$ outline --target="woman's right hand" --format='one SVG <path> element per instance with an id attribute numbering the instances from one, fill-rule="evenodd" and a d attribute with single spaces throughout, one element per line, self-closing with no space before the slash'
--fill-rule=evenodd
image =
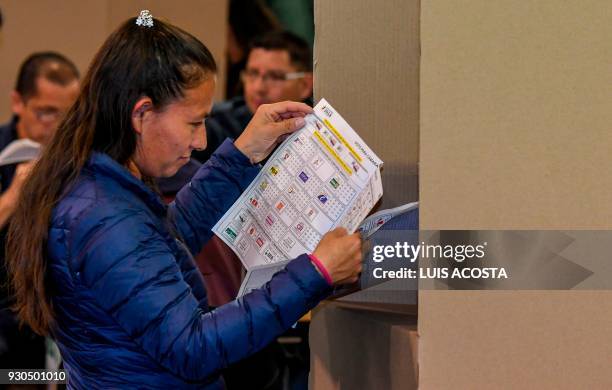
<path id="1" fill-rule="evenodd" d="M 253 163 L 257 163 L 263 160 L 273 151 L 276 146 L 284 140 L 286 136 L 302 128 L 306 123 L 303 117 L 312 112 L 312 108 L 303 103 L 287 101 L 271 104 L 264 104 L 259 106 L 246 128 L 233 144 Z"/>
<path id="2" fill-rule="evenodd" d="M 337 228 L 324 235 L 312 254 L 323 264 L 330 276 L 334 285 L 356 282 L 362 269 L 362 242 L 359 233 L 350 234 L 350 236 L 344 228 Z"/>

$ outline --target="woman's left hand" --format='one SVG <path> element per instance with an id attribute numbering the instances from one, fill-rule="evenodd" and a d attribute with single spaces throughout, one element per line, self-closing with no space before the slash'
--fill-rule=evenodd
<path id="1" fill-rule="evenodd" d="M 260 105 L 256 112 L 244 131 L 234 143 L 239 150 L 250 159 L 251 163 L 257 163 L 263 160 L 273 151 L 277 144 L 283 141 L 287 135 L 303 127 L 305 124 L 304 116 L 312 112 L 312 108 L 307 105 L 302 103 L 286 101 L 278 103 Z"/>

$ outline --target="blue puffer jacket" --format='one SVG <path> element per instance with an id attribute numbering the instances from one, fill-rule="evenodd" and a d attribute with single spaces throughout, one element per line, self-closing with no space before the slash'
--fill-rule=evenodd
<path id="1" fill-rule="evenodd" d="M 305 255 L 299 256 L 262 288 L 213 311 L 208 308 L 203 280 L 187 250 L 195 252 L 210 238 L 212 226 L 231 205 L 254 177 L 258 170 L 227 140 L 196 174 L 191 183 L 180 191 L 174 203 L 166 208 L 157 195 L 106 154 L 94 154 L 76 182 L 62 198 L 53 213 L 48 242 L 50 290 L 57 321 L 53 331 L 61 352 L 68 375 L 69 388 L 89 389 L 96 388 L 224 388 L 218 371 L 263 347 L 288 328 L 329 293 L 330 288 Z M 173 231 L 182 237 L 184 244 L 174 238 Z"/>

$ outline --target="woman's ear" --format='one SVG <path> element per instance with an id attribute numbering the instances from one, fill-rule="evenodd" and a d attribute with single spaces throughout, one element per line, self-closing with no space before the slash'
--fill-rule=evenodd
<path id="1" fill-rule="evenodd" d="M 145 115 L 152 111 L 153 107 L 152 100 L 146 96 L 139 99 L 135 104 L 132 111 L 132 124 L 134 129 L 138 134 L 142 134 L 143 130 L 144 122 Z"/>

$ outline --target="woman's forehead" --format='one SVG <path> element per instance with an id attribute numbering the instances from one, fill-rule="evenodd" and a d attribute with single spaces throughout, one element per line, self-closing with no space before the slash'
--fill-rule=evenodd
<path id="1" fill-rule="evenodd" d="M 182 98 L 180 98 L 169 105 L 169 110 L 174 108 L 195 113 L 199 112 L 203 112 L 203 115 L 210 111 L 213 102 L 216 80 L 212 77 L 205 80 L 196 87 L 185 90 Z"/>

